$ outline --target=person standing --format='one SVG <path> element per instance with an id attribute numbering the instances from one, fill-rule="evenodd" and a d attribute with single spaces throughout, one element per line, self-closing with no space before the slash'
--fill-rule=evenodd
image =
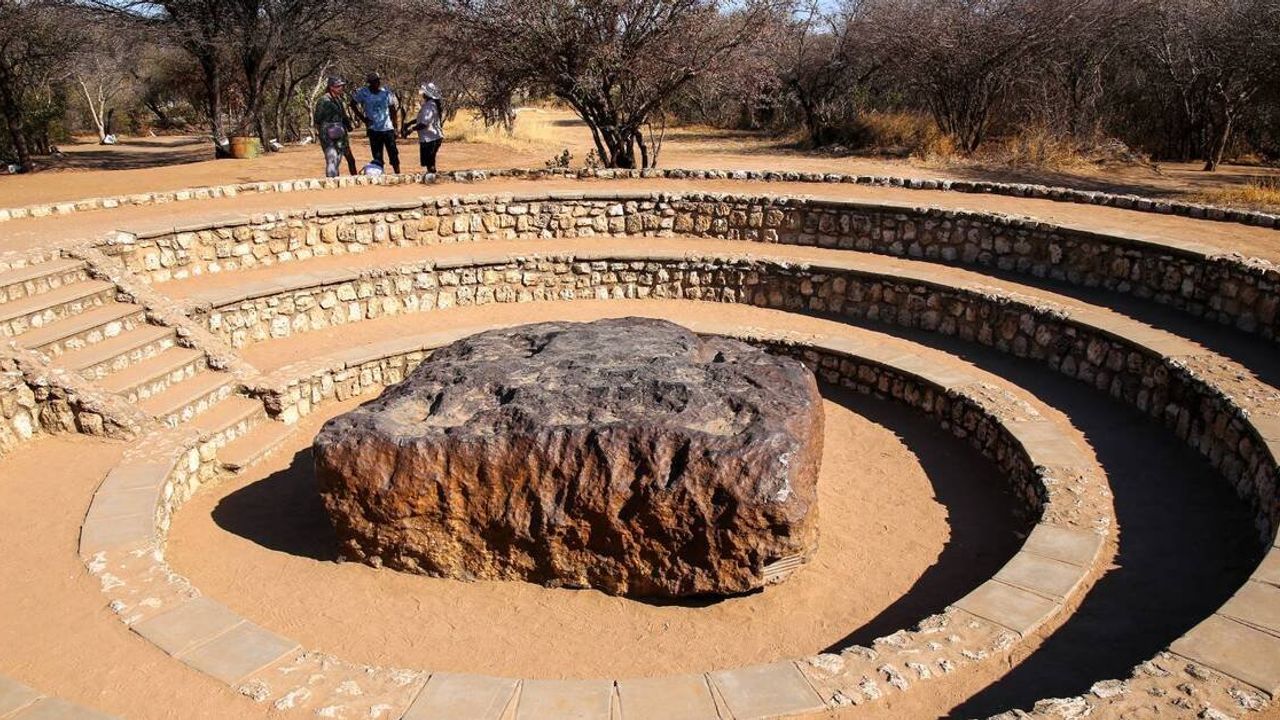
<path id="1" fill-rule="evenodd" d="M 435 84 L 429 82 L 422 85 L 419 89 L 422 99 L 422 104 L 415 121 L 404 126 L 401 136 L 406 137 L 411 130 L 417 130 L 419 136 L 420 164 L 429 173 L 433 174 L 437 172 L 436 165 L 437 154 L 444 138 L 442 127 L 444 111 L 441 94 Z"/>
<path id="2" fill-rule="evenodd" d="M 374 164 L 384 167 L 384 151 L 395 173 L 400 173 L 400 166 L 395 129 L 399 124 L 399 103 L 394 93 L 388 88 L 382 86 L 380 76 L 376 73 L 370 73 L 366 79 L 366 85 L 355 92 L 351 99 L 351 106 L 358 116 L 364 116 Z"/>
<path id="3" fill-rule="evenodd" d="M 338 177 L 340 162 L 345 157 L 348 162 L 349 173 L 355 175 L 355 162 L 349 146 L 349 133 L 352 126 L 342 103 L 346 83 L 341 77 L 328 77 L 326 92 L 317 103 L 313 115 L 316 136 L 324 153 L 327 177 Z"/>

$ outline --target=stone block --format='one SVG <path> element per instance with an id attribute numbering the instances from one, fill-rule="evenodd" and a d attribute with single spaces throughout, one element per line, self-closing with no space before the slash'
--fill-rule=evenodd
<path id="1" fill-rule="evenodd" d="M 186 664 L 233 686 L 248 676 L 298 649 L 298 643 L 270 632 L 252 623 L 246 621 L 177 656 Z"/>
<path id="2" fill-rule="evenodd" d="M 720 720 L 707 676 L 700 674 L 622 680 L 618 682 L 621 720 Z"/>
<path id="3" fill-rule="evenodd" d="M 1269 583 L 1273 585 L 1280 586 L 1280 546 L 1271 548 L 1254 572 L 1251 579 L 1260 582 Z"/>
<path id="4" fill-rule="evenodd" d="M 106 519 L 139 515 L 154 515 L 156 502 L 159 495 L 159 486 L 132 490 L 101 490 L 94 495 L 89 513 L 97 518 Z"/>
<path id="5" fill-rule="evenodd" d="M 793 662 L 784 661 L 776 663 L 715 672 L 709 675 L 735 720 L 783 717 L 814 713 L 826 710 L 821 698 Z"/>
<path id="6" fill-rule="evenodd" d="M 107 476 L 98 491 L 100 493 L 112 491 L 124 491 L 148 489 L 159 489 L 164 485 L 172 468 L 172 463 L 162 462 L 126 462 L 115 467 Z"/>
<path id="7" fill-rule="evenodd" d="M 1004 425 L 1023 447 L 1035 465 L 1055 467 L 1086 467 L 1088 464 L 1081 449 L 1065 435 L 1063 427 L 1048 420 L 1033 420 L 1035 421 L 1009 422 Z"/>
<path id="8" fill-rule="evenodd" d="M 435 673 L 431 677 L 403 716 L 401 720 L 433 720 L 449 718 L 472 720 L 501 720 L 520 682 L 512 679 L 463 674 Z"/>
<path id="9" fill-rule="evenodd" d="M 1083 567 L 1091 566 L 1102 543 L 1102 536 L 1089 531 L 1052 525 L 1045 523 L 1038 523 L 1033 529 L 1024 544 L 1022 550 L 1049 558 Z"/>
<path id="10" fill-rule="evenodd" d="M 151 542 L 154 538 L 155 526 L 154 512 L 127 516 L 111 517 L 100 517 L 91 511 L 81 527 L 80 544 L 80 553 L 83 558 L 91 557 L 98 552 L 117 549 L 139 547 Z"/>
<path id="11" fill-rule="evenodd" d="M 996 580 L 1021 588 L 1052 599 L 1061 600 L 1066 598 L 1082 581 L 1087 571 L 1084 567 L 1048 558 L 1028 552 L 1019 552 L 994 576 Z"/>
<path id="12" fill-rule="evenodd" d="M 1273 696 L 1280 694 L 1280 638 L 1216 614 L 1202 622 L 1171 645 L 1170 649 L 1175 653 L 1253 686 Z"/>
<path id="13" fill-rule="evenodd" d="M 131 629 L 171 655 L 178 655 L 229 630 L 245 620 L 221 604 L 207 598 L 202 597 L 187 601 L 170 610 L 133 625 Z"/>
<path id="14" fill-rule="evenodd" d="M 1025 636 L 1036 629 L 1058 609 L 1059 605 L 1053 601 L 1026 590 L 991 579 L 954 604 L 958 608 Z"/>
<path id="15" fill-rule="evenodd" d="M 1243 585 L 1227 603 L 1219 610 L 1219 614 L 1280 637 L 1280 588 L 1270 584 L 1251 580 Z"/>
<path id="16" fill-rule="evenodd" d="M 589 680 L 525 680 L 522 685 L 514 720 L 610 720 L 612 711 L 614 685 L 611 681 Z"/>

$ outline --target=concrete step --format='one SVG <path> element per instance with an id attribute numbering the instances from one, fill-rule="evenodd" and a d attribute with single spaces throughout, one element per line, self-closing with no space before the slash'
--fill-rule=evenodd
<path id="1" fill-rule="evenodd" d="M 293 433 L 295 426 L 277 422 L 266 422 L 242 437 L 228 444 L 217 452 L 217 458 L 224 468 L 233 471 L 240 471 L 264 459 Z"/>
<path id="2" fill-rule="evenodd" d="M 206 370 L 173 385 L 159 393 L 138 402 L 138 407 L 144 412 L 172 426 L 187 422 L 204 412 L 208 411 L 218 402 L 230 396 L 234 392 L 235 378 L 230 373 Z"/>
<path id="3" fill-rule="evenodd" d="M 144 307 L 131 304 L 113 302 L 22 334 L 16 339 L 19 345 L 42 352 L 51 357 L 55 358 L 67 353 L 100 343 L 146 324 Z"/>
<path id="4" fill-rule="evenodd" d="M 206 412 L 197 416 L 190 421 L 190 426 L 198 430 L 204 435 L 215 439 L 224 445 L 244 435 L 267 420 L 265 409 L 260 400 L 239 395 L 232 395 L 217 403 Z"/>
<path id="5" fill-rule="evenodd" d="M 132 365 L 101 380 L 100 385 L 109 392 L 125 397 L 129 402 L 136 402 L 157 395 L 173 385 L 193 377 L 199 372 L 208 368 L 206 357 L 202 351 L 187 348 L 171 347 L 157 355 Z"/>
<path id="6" fill-rule="evenodd" d="M 101 379 L 135 364 L 156 356 L 176 345 L 177 338 L 174 329 L 162 326 L 145 324 L 114 337 L 78 350 L 65 353 L 59 358 L 58 365 L 76 371 L 87 379 L 94 380 Z"/>
<path id="7" fill-rule="evenodd" d="M 47 327 L 59 321 L 113 302 L 118 291 L 112 283 L 96 280 L 85 280 L 39 294 L 0 304 L 0 333 L 10 336 L 20 336 L 26 333 Z"/>
<path id="8" fill-rule="evenodd" d="M 53 291 L 62 287 L 89 280 L 88 267 L 82 260 L 61 259 L 31 265 L 0 273 L 0 305 Z"/>

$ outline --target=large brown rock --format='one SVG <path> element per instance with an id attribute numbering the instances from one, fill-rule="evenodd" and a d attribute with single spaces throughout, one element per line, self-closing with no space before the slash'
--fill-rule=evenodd
<path id="1" fill-rule="evenodd" d="M 315 439 L 314 450 L 320 492 L 347 558 L 429 575 L 465 579 L 519 579 L 553 586 L 590 587 L 614 594 L 666 597 L 747 592 L 767 583 L 766 567 L 783 559 L 789 568 L 808 558 L 816 547 L 816 482 L 822 447 L 822 404 L 813 374 L 798 361 L 771 355 L 737 340 L 700 337 L 670 322 L 631 318 L 584 323 L 548 323 L 481 333 L 437 351 L 404 381 L 386 390 L 379 398 L 328 422 Z"/>

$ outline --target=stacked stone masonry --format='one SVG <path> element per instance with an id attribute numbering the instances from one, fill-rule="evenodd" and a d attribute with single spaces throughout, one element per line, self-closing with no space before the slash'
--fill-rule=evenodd
<path id="1" fill-rule="evenodd" d="M 118 255 L 132 272 L 153 283 L 371 249 L 487 240 L 681 235 L 844 249 L 986 267 L 1121 292 L 1175 307 L 1188 313 L 1275 340 L 1280 328 L 1280 269 L 1262 261 L 1218 254 L 1196 246 L 1175 247 L 985 213 L 799 199 L 713 195 L 612 194 L 564 195 L 548 200 L 512 197 L 457 197 L 387 205 L 330 207 L 303 213 L 250 217 L 212 227 L 192 227 L 141 235 L 121 233 L 110 238 L 107 251 Z"/>
<path id="2" fill-rule="evenodd" d="M 257 193 L 288 193 L 371 185 L 394 186 L 398 185 L 477 182 L 493 178 L 575 178 L 583 180 L 636 179 L 681 179 L 843 184 L 998 195 L 1120 208 L 1129 210 L 1267 227 L 1280 227 L 1280 215 L 1255 211 L 1102 192 L 1032 184 L 809 172 L 779 171 L 654 168 L 635 170 L 585 168 L 580 170 L 511 168 L 487 170 L 464 170 L 438 174 L 411 173 L 382 176 L 349 176 L 235 184 L 58 202 L 0 209 L 0 221 L 63 215 L 126 206 L 144 206 L 205 199 L 228 198 Z"/>
<path id="3" fill-rule="evenodd" d="M 210 330 L 235 346 L 387 315 L 493 303 L 583 299 L 661 298 L 741 303 L 767 308 L 837 315 L 864 321 L 883 322 L 955 336 L 1040 362 L 1131 405 L 1169 428 L 1184 442 L 1201 452 L 1254 508 L 1259 535 L 1270 539 L 1280 521 L 1276 461 L 1266 446 L 1275 439 L 1264 437 L 1232 399 L 1199 378 L 1185 362 L 1166 356 L 1159 342 L 1126 335 L 1130 328 L 1107 329 L 1104 318 L 1076 319 L 1059 308 L 1042 306 L 992 290 L 988 292 L 878 274 L 847 267 L 794 266 L 775 261 L 728 258 L 655 257 L 647 259 L 605 259 L 588 257 L 548 256 L 412 265 L 318 285 L 285 290 L 210 310 L 204 318 Z"/>

